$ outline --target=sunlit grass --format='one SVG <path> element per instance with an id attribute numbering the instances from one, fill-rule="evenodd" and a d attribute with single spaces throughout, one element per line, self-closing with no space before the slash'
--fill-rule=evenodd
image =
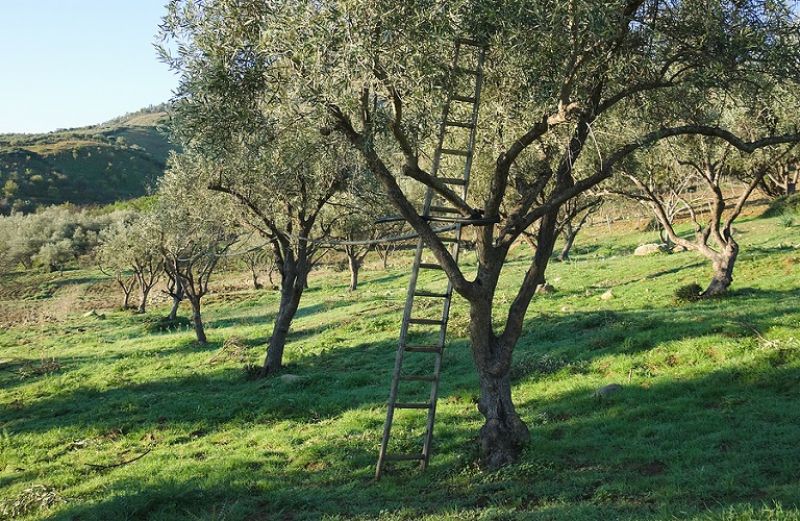
<path id="1" fill-rule="evenodd" d="M 407 277 L 407 262 L 398 255 L 388 272 L 372 266 L 362 274 L 362 287 L 349 294 L 346 272 L 316 272 L 293 329 L 284 371 L 300 379 L 247 380 L 242 361 L 219 356 L 224 340 L 247 346 L 247 362 L 260 363 L 277 304 L 275 291 L 242 291 L 212 296 L 204 308 L 211 345 L 198 347 L 190 330 L 147 335 L 147 317 L 107 310 L 105 320 L 75 314 L 65 321 L 8 328 L 0 333 L 0 359 L 7 360 L 0 375 L 0 500 L 8 512 L 19 499 L 31 499 L 22 519 L 422 519 L 799 519 L 800 361 L 798 283 L 800 229 L 783 227 L 777 218 L 737 224 L 743 247 L 729 298 L 679 305 L 671 298 L 678 285 L 707 282 L 711 270 L 692 252 L 640 258 L 629 255 L 638 243 L 654 241 L 653 233 L 593 228 L 579 238 L 572 263 L 552 263 L 548 277 L 558 292 L 534 299 L 516 355 L 514 397 L 533 437 L 519 464 L 491 474 L 479 471 L 474 439 L 481 419 L 473 403 L 478 390 L 466 339 L 467 316 L 464 301 L 455 301 L 438 411 L 434 457 L 427 473 L 406 467 L 392 468 L 380 482 L 372 481 Z M 46 295 L 47 279 L 23 274 L 3 279 L 3 295 Z M 499 308 L 507 306 L 527 264 L 525 246 L 516 250 L 498 296 Z M 397 423 L 396 447 L 413 447 L 421 430 L 410 421 Z M 54 359 L 60 367 L 49 374 L 20 377 L 19 368 L 40 364 Z M 603 400 L 592 395 L 597 388 L 610 383 L 622 384 L 621 391 Z M 95 273 L 69 272 L 62 280 L 91 285 Z M 426 359 L 409 361 L 423 370 Z M 166 313 L 156 305 L 148 316 Z M 599 299 L 610 288 L 614 299 Z"/>

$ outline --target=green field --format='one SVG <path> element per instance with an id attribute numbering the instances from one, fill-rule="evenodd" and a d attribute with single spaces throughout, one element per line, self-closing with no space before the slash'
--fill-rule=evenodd
<path id="1" fill-rule="evenodd" d="M 596 225 L 579 238 L 572 262 L 551 264 L 548 279 L 559 291 L 534 298 L 515 357 L 514 398 L 533 436 L 519 463 L 490 474 L 478 469 L 475 437 L 482 420 L 474 405 L 478 388 L 466 340 L 467 315 L 463 300 L 454 302 L 440 398 L 432 463 L 425 474 L 410 466 L 391 468 L 380 482 L 372 481 L 408 273 L 408 261 L 397 253 L 388 272 L 369 264 L 358 292 L 347 292 L 348 273 L 325 268 L 314 273 L 287 347 L 287 373 L 298 376 L 248 381 L 243 365 L 260 362 L 278 299 L 277 292 L 246 290 L 243 274 L 228 273 L 215 280 L 220 291 L 207 297 L 206 318 L 211 345 L 198 347 L 190 330 L 152 334 L 147 327 L 166 310 L 166 303 L 156 304 L 145 317 L 103 308 L 104 319 L 84 315 L 87 310 L 114 305 L 114 288 L 100 273 L 79 270 L 57 275 L 14 273 L 0 278 L 0 314 L 7 327 L 0 332 L 0 518 L 119 520 L 426 519 L 513 519 L 594 520 L 626 519 L 767 520 L 800 519 L 800 281 L 800 229 L 779 218 L 747 218 L 736 226 L 743 246 L 732 293 L 724 299 L 678 304 L 671 298 L 676 287 L 693 282 L 706 283 L 711 271 L 695 253 L 633 257 L 635 245 L 655 240 L 655 234 Z M 497 301 L 508 306 L 531 251 L 521 245 L 514 253 Z M 409 417 L 396 424 L 396 445 L 415 444 L 421 424 Z M 603 399 L 592 396 L 596 389 L 611 382 L 623 389 Z M 614 298 L 599 299 L 610 288 Z"/>

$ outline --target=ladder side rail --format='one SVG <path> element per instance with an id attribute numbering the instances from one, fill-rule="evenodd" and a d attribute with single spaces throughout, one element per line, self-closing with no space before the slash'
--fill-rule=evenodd
<path id="1" fill-rule="evenodd" d="M 468 187 L 475 145 L 477 123 L 482 82 L 482 72 L 485 55 L 485 48 L 481 48 L 478 55 L 478 60 L 476 69 L 479 73 L 476 79 L 473 108 L 471 117 L 472 127 L 469 134 L 467 146 L 467 153 L 464 170 L 464 178 L 465 182 L 462 186 L 462 197 L 466 200 L 468 193 Z M 443 352 L 440 352 L 434 362 L 434 374 L 436 378 L 432 383 L 429 401 L 430 407 L 426 424 L 426 430 L 422 453 L 423 459 L 421 464 L 423 469 L 427 467 L 430 457 L 433 438 L 433 430 L 438 399 L 439 379 L 441 369 Z M 440 329 L 439 344 L 444 346 L 449 318 L 451 299 L 449 296 L 444 303 L 442 314 L 442 325 Z M 452 247 L 452 254 L 456 263 L 458 263 L 460 250 L 460 245 L 463 227 L 459 225 L 454 232 L 456 240 Z M 453 290 L 452 283 L 448 278 L 447 293 L 451 297 Z"/>

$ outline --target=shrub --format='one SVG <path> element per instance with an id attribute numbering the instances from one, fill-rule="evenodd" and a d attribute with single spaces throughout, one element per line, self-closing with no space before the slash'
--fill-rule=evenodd
<path id="1" fill-rule="evenodd" d="M 172 320 L 166 317 L 148 317 L 146 320 L 145 330 L 151 334 L 180 331 L 189 329 L 193 327 L 192 321 L 186 317 L 179 316 Z"/>
<path id="2" fill-rule="evenodd" d="M 693 302 L 698 300 L 701 298 L 703 290 L 701 286 L 696 283 L 693 283 L 679 287 L 674 294 L 674 300 L 677 302 Z"/>

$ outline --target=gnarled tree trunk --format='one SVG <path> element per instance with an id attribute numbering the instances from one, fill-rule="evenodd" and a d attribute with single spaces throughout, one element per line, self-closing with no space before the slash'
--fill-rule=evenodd
<path id="1" fill-rule="evenodd" d="M 553 252 L 557 235 L 556 225 L 558 208 L 542 217 L 536 236 L 536 250 L 521 289 L 510 309 L 505 329 L 501 337 L 495 334 L 492 323 L 494 293 L 504 260 L 498 259 L 488 262 L 479 277 L 485 289 L 470 298 L 470 337 L 473 357 L 479 378 L 480 394 L 478 409 L 486 420 L 479 433 L 482 465 L 489 469 L 495 469 L 515 461 L 530 436 L 528 428 L 518 414 L 512 401 L 510 372 L 513 351 L 523 330 L 525 314 L 536 287 L 544 282 L 546 269 Z"/>
<path id="2" fill-rule="evenodd" d="M 720 252 L 712 258 L 713 272 L 712 280 L 702 295 L 704 297 L 711 297 L 723 294 L 728 290 L 733 280 L 733 274 L 735 262 L 737 258 L 739 249 L 736 242 L 731 238 L 729 244 Z"/>
<path id="3" fill-rule="evenodd" d="M 146 313 L 146 307 L 147 301 L 151 287 L 143 286 L 141 288 L 140 302 L 137 309 L 137 313 L 142 314 Z"/>
<path id="4" fill-rule="evenodd" d="M 269 342 L 266 358 L 261 372 L 261 376 L 273 374 L 282 368 L 282 359 L 290 327 L 299 306 L 303 291 L 307 286 L 308 269 L 301 265 L 284 267 L 281 280 L 281 297 L 278 314 L 274 322 L 272 335 Z"/>
<path id="5" fill-rule="evenodd" d="M 557 259 L 562 262 L 569 260 L 569 254 L 576 238 L 578 230 L 576 230 L 570 227 L 565 230 L 565 243 Z"/>
<path id="6" fill-rule="evenodd" d="M 192 317 L 198 344 L 207 344 L 207 338 L 205 334 L 201 313 L 200 299 L 189 297 L 192 308 Z"/>
<path id="7" fill-rule="evenodd" d="M 361 265 L 361 261 L 355 256 L 348 254 L 348 263 L 350 274 L 350 280 L 349 291 L 356 291 L 358 284 L 358 278 L 359 272 Z"/>
<path id="8" fill-rule="evenodd" d="M 170 311 L 167 317 L 167 320 L 171 321 L 175 321 L 177 318 L 177 313 L 181 300 L 181 299 L 174 297 L 173 298 L 173 303 Z"/>
<path id="9" fill-rule="evenodd" d="M 482 465 L 489 469 L 495 469 L 515 461 L 530 437 L 528 429 L 517 413 L 511 397 L 510 366 L 510 346 L 501 346 L 492 329 L 491 318 L 491 301 L 487 299 L 477 302 L 471 302 L 470 315 L 470 336 L 473 357 L 479 378 L 480 395 L 477 407 L 486 420 L 479 433 Z M 508 356 L 508 361 L 503 359 Z"/>
<path id="10" fill-rule="evenodd" d="M 258 277 L 258 271 L 255 267 L 251 267 L 251 272 L 253 287 L 255 290 L 259 290 L 263 288 L 262 284 L 259 282 Z"/>

